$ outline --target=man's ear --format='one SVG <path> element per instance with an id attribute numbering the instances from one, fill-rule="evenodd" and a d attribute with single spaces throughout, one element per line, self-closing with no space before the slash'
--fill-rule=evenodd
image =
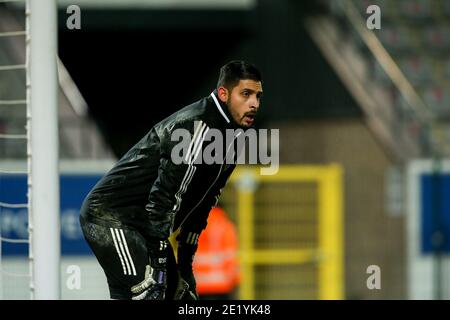
<path id="1" fill-rule="evenodd" d="M 218 96 L 220 100 L 224 103 L 226 103 L 228 101 L 228 97 L 229 93 L 227 89 L 225 87 L 221 86 L 218 89 Z"/>

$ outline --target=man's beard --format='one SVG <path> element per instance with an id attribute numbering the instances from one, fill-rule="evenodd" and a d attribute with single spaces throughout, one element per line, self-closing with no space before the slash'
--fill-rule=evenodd
<path id="1" fill-rule="evenodd" d="M 244 121 L 244 119 L 247 115 L 252 114 L 256 117 L 256 112 L 248 112 L 244 113 L 242 117 L 239 117 L 239 115 L 237 115 L 239 121 L 236 121 L 234 116 L 235 116 L 231 110 L 233 110 L 233 107 L 231 102 L 231 98 L 229 97 L 226 102 L 229 112 L 231 115 L 233 119 L 233 120 L 239 127 L 244 128 L 249 128 L 253 127 L 253 123 L 250 125 L 246 125 Z"/>

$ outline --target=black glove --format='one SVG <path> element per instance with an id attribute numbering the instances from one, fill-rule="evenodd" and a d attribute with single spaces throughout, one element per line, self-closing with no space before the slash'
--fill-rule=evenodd
<path id="1" fill-rule="evenodd" d="M 198 234 L 189 233 L 187 238 L 180 235 L 179 239 L 178 250 L 178 262 L 179 278 L 177 291 L 175 295 L 175 299 L 184 300 L 193 300 L 190 298 L 198 299 L 198 295 L 196 291 L 196 283 L 192 267 L 194 256 L 197 250 L 198 244 L 197 245 Z"/>
<path id="2" fill-rule="evenodd" d="M 186 280 L 182 278 L 180 274 L 178 276 L 178 283 L 174 298 L 176 300 L 198 300 L 198 295 L 196 291 L 195 284 L 195 278 L 194 281 L 194 285 L 192 288 Z"/>
<path id="3" fill-rule="evenodd" d="M 168 240 L 162 240 L 160 241 L 152 242 L 148 244 L 148 248 L 150 256 L 150 264 L 146 266 L 145 277 L 143 281 L 131 288 L 131 290 L 133 295 L 132 300 L 164 300 L 167 286 L 167 250 Z"/>

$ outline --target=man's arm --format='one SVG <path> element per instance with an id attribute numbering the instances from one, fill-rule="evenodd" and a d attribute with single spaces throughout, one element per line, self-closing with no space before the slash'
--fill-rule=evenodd
<path id="1" fill-rule="evenodd" d="M 223 180 L 219 182 L 218 186 L 214 190 L 215 192 L 208 195 L 196 210 L 194 214 L 187 220 L 185 224 L 181 227 L 179 235 L 177 237 L 178 244 L 177 259 L 181 285 L 187 284 L 187 288 L 184 288 L 184 292 L 178 292 L 175 297 L 176 299 L 187 300 L 191 300 L 191 297 L 198 297 L 196 289 L 196 281 L 193 272 L 193 263 L 194 257 L 198 248 L 198 240 L 202 232 L 207 226 L 207 219 L 212 208 L 217 205 L 222 189 L 225 185 L 234 168 L 233 168 Z"/>
<path id="2" fill-rule="evenodd" d="M 206 127 L 204 123 L 198 122 L 196 126 L 191 122 L 177 124 L 169 129 L 165 128 L 163 132 L 158 136 L 160 148 L 160 165 L 158 169 L 158 176 L 150 190 L 146 210 L 148 214 L 148 223 L 144 228 L 150 260 L 144 281 L 132 288 L 134 299 L 163 299 L 166 287 L 166 275 L 168 251 L 170 248 L 167 237 L 171 234 L 175 215 L 180 208 L 183 197 L 196 171 L 194 163 L 197 150 L 202 148 Z M 171 158 L 172 150 L 180 141 L 172 141 L 172 133 L 177 129 L 183 129 L 184 137 L 189 138 L 186 159 L 177 163 Z"/>
<path id="3" fill-rule="evenodd" d="M 195 123 L 195 129 L 193 122 L 180 123 L 169 130 L 167 128 L 161 137 L 160 166 L 158 170 L 158 176 L 153 185 L 149 193 L 148 203 L 146 209 L 149 213 L 148 218 L 149 224 L 147 229 L 147 233 L 150 238 L 166 239 L 171 235 L 174 219 L 176 214 L 179 210 L 183 202 L 185 193 L 188 189 L 197 169 L 194 163 L 195 159 L 202 147 L 208 127 L 203 122 L 199 121 Z M 189 143 L 186 154 L 183 153 L 183 162 L 172 159 L 172 150 L 181 142 L 178 140 L 172 142 L 172 134 L 179 129 L 184 130 L 185 134 L 189 136 Z"/>

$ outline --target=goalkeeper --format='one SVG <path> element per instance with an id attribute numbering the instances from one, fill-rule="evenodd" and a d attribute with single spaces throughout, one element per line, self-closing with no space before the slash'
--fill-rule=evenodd
<path id="1" fill-rule="evenodd" d="M 221 160 L 208 164 L 198 161 L 199 154 L 214 140 L 207 136 L 212 128 L 219 130 L 224 138 L 226 129 L 250 128 L 258 111 L 262 92 L 262 77 L 256 67 L 243 61 L 232 61 L 221 68 L 216 89 L 208 96 L 180 110 L 157 124 L 133 147 L 115 165 L 96 185 L 87 196 L 81 208 L 80 220 L 84 236 L 104 270 L 112 299 L 197 299 L 196 284 L 192 269 L 193 258 L 196 252 L 199 235 L 206 226 L 209 212 L 216 204 L 221 191 L 235 167 L 235 163 L 229 164 L 225 159 L 234 145 L 234 141 L 227 145 L 223 142 Z M 174 148 L 178 146 L 177 132 L 185 132 L 190 140 L 181 162 L 174 159 Z M 178 247 L 176 259 L 168 238 L 176 229 L 179 233 L 177 237 Z"/>

